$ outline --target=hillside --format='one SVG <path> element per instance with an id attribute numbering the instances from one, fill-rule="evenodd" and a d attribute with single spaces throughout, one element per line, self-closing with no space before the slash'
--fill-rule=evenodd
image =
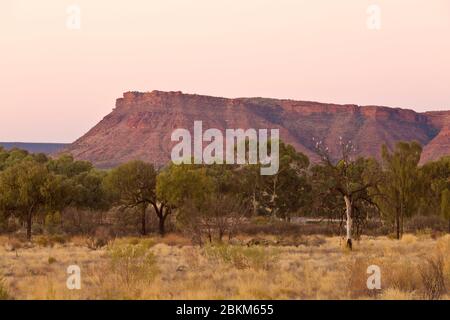
<path id="1" fill-rule="evenodd" d="M 423 161 L 433 160 L 450 153 L 450 111 L 418 113 L 411 110 L 378 106 L 339 105 L 314 102 L 260 98 L 242 98 L 232 99 L 174 92 L 153 91 L 144 93 L 136 92 L 125 92 L 122 98 L 117 99 L 115 108 L 87 133 L 63 151 L 72 153 L 76 158 L 91 161 L 99 167 L 107 168 L 134 159 L 140 159 L 161 165 L 169 161 L 172 144 L 170 140 L 171 132 L 177 128 L 186 128 L 192 130 L 194 120 L 202 120 L 204 130 L 208 128 L 217 128 L 221 130 L 228 128 L 279 128 L 282 140 L 293 145 L 300 151 L 308 155 L 313 161 L 317 159 L 314 148 L 313 138 L 322 140 L 330 149 L 332 155 L 337 156 L 339 136 L 346 140 L 351 140 L 356 147 L 358 155 L 379 157 L 380 146 L 385 143 L 391 147 L 398 141 L 419 141 L 424 147 Z"/>

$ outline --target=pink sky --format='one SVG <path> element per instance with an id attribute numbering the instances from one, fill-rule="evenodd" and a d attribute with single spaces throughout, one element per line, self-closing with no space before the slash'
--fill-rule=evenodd
<path id="1" fill-rule="evenodd" d="M 114 107 L 115 100 L 125 91 L 169 90 L 229 97 L 258 96 L 340 103 L 371 104 L 410 108 L 418 111 L 450 109 L 450 0 L 344 0 L 131 0 L 127 1 L 59 0 L 1 0 L 0 5 L 0 141 L 57 142 L 71 142 L 86 132 Z M 66 7 L 76 3 L 81 9 L 81 30 L 69 30 L 66 26 Z M 370 30 L 367 26 L 367 6 L 377 3 L 381 10 L 381 30 Z"/>

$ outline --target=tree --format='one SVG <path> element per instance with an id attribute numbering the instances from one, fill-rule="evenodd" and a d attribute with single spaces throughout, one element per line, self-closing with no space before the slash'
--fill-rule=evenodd
<path id="1" fill-rule="evenodd" d="M 106 184 L 113 195 L 113 199 L 123 207 L 134 208 L 140 208 L 141 212 L 141 231 L 142 235 L 147 235 L 146 222 L 146 211 L 149 205 L 153 205 L 156 204 L 156 196 L 155 192 L 156 180 L 157 175 L 153 165 L 140 161 L 131 161 L 112 170 L 108 175 L 106 179 Z"/>
<path id="2" fill-rule="evenodd" d="M 280 141 L 279 146 L 279 165 L 277 173 L 273 175 L 261 175 L 261 164 L 251 164 L 247 163 L 236 167 L 231 170 L 235 175 L 234 179 L 240 183 L 234 189 L 239 196 L 243 198 L 247 205 L 253 207 L 253 215 L 260 214 L 268 215 L 274 218 L 281 218 L 289 221 L 292 214 L 308 207 L 311 201 L 311 186 L 308 180 L 308 176 L 307 172 L 309 165 L 309 161 L 308 157 L 301 153 L 297 152 L 293 146 L 285 144 Z M 270 141 L 268 141 L 268 149 L 270 149 Z"/>
<path id="3" fill-rule="evenodd" d="M 448 231 L 450 234 L 450 190 L 448 189 L 446 189 L 442 192 L 441 197 L 441 214 L 444 218 L 448 220 Z"/>
<path id="4" fill-rule="evenodd" d="M 379 185 L 380 195 L 377 201 L 383 214 L 394 220 L 397 240 L 401 238 L 403 234 L 403 226 L 405 216 L 412 216 L 417 210 L 419 204 L 421 184 L 418 165 L 420 160 L 422 148 L 418 142 L 398 142 L 393 152 L 389 151 L 386 145 L 383 145 L 382 150 L 383 165 L 385 170 L 383 183 Z"/>
<path id="5" fill-rule="evenodd" d="M 209 242 L 217 241 L 221 242 L 226 234 L 229 240 L 235 235 L 238 227 L 249 211 L 246 205 L 238 198 L 230 194 L 226 194 L 214 192 L 215 193 L 208 194 L 204 201 L 200 204 L 187 199 L 179 211 L 177 217 L 177 221 L 183 226 L 184 230 L 188 232 L 197 243 L 202 244 L 205 236 Z"/>
<path id="6" fill-rule="evenodd" d="M 450 189 L 450 157 L 444 157 L 438 160 L 426 163 L 420 169 L 419 175 L 420 183 L 420 193 L 419 206 L 417 212 L 422 215 L 437 214 L 441 213 L 441 206 L 442 194 L 446 189 Z"/>
<path id="7" fill-rule="evenodd" d="M 56 185 L 55 178 L 48 170 L 45 165 L 30 160 L 17 163 L 9 167 L 0 174 L 0 187 L 2 207 L 9 211 L 17 214 L 26 225 L 26 231 L 27 239 L 31 240 L 31 230 L 33 217 L 38 213 L 46 209 L 50 210 L 51 203 L 48 196 L 54 194 Z"/>
<path id="8" fill-rule="evenodd" d="M 279 152 L 279 170 L 275 175 L 261 176 L 262 186 L 261 205 L 267 209 L 272 216 L 281 218 L 289 221 L 292 213 L 296 212 L 301 209 L 309 206 L 311 199 L 311 186 L 308 180 L 307 174 L 307 170 L 309 166 L 309 160 L 307 156 L 301 153 L 297 152 L 293 146 L 285 144 L 281 141 Z"/>
<path id="9" fill-rule="evenodd" d="M 166 208 L 166 214 L 168 214 L 174 210 L 182 207 L 188 199 L 197 207 L 205 204 L 208 194 L 214 192 L 215 188 L 212 178 L 207 175 L 207 169 L 201 166 L 182 164 L 178 165 L 170 164 L 167 168 L 160 173 L 157 178 L 157 186 L 156 188 L 157 196 L 160 201 Z"/>
<path id="10" fill-rule="evenodd" d="M 378 163 L 373 159 L 369 159 L 359 158 L 355 160 L 352 155 L 355 150 L 351 142 L 344 143 L 340 138 L 341 157 L 336 163 L 332 160 L 327 148 L 320 141 L 316 144 L 317 152 L 321 157 L 322 165 L 313 168 L 313 178 L 318 198 L 320 203 L 327 202 L 322 200 L 331 197 L 336 198 L 338 196 L 342 199 L 345 205 L 346 235 L 346 243 L 348 248 L 352 250 L 353 228 L 353 223 L 355 219 L 360 217 L 358 208 L 364 203 L 373 206 L 377 205 L 372 201 L 371 189 L 375 189 L 379 182 L 380 170 Z"/>
<path id="11" fill-rule="evenodd" d="M 58 158 L 49 160 L 47 164 L 48 169 L 58 175 L 62 175 L 69 178 L 72 178 L 78 175 L 92 171 L 93 167 L 91 163 L 87 161 L 75 161 L 72 155 L 64 154 Z"/>

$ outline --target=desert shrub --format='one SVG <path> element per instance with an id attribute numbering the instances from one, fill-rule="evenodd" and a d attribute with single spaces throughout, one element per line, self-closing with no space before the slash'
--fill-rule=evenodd
<path id="1" fill-rule="evenodd" d="M 372 264 L 367 259 L 363 258 L 354 258 L 356 259 L 351 259 L 346 263 L 345 267 L 346 273 L 345 271 L 346 278 L 347 292 L 350 298 L 357 298 L 363 296 L 368 296 L 372 294 L 376 294 L 378 290 L 369 290 L 367 287 L 367 267 Z"/>
<path id="2" fill-rule="evenodd" d="M 163 235 L 165 236 L 157 239 L 158 243 L 163 243 L 169 246 L 188 246 L 192 245 L 192 239 L 183 235 L 184 234 L 171 233 L 167 233 L 169 234 Z"/>
<path id="3" fill-rule="evenodd" d="M 383 276 L 383 288 L 397 290 L 400 292 L 408 292 L 412 293 L 418 291 L 421 285 L 420 275 L 417 269 L 416 264 L 410 261 L 401 259 L 402 260 L 391 261 L 387 261 L 381 265 Z"/>
<path id="4" fill-rule="evenodd" d="M 136 235 L 142 222 L 139 214 L 137 214 L 135 208 L 127 208 L 118 207 L 111 209 L 108 215 L 110 216 L 114 231 L 115 235 L 119 236 L 132 235 Z M 153 228 L 152 224 L 153 224 L 150 220 L 152 215 L 148 214 L 146 216 L 146 224 L 150 230 Z"/>
<path id="5" fill-rule="evenodd" d="M 109 244 L 109 243 L 113 238 L 113 232 L 111 228 L 106 226 L 100 226 L 95 229 L 95 230 L 93 234 L 86 239 L 86 244 L 90 249 L 95 250 L 103 247 Z"/>
<path id="6" fill-rule="evenodd" d="M 56 262 L 57 262 L 56 258 L 50 256 L 48 259 L 48 264 L 52 264 Z"/>
<path id="7" fill-rule="evenodd" d="M 155 245 L 155 241 L 151 238 L 135 237 L 128 237 L 124 238 L 118 238 L 113 241 L 112 246 L 124 246 L 128 245 L 137 246 L 137 245 L 142 246 L 148 249 Z"/>
<path id="8" fill-rule="evenodd" d="M 103 220 L 108 217 L 108 212 L 95 211 L 89 210 L 84 210 L 73 208 L 67 208 L 61 212 L 62 218 L 62 232 L 73 235 L 78 234 L 93 234 L 98 226 L 103 224 Z"/>
<path id="9" fill-rule="evenodd" d="M 413 298 L 413 296 L 411 292 L 407 292 L 397 289 L 393 288 L 389 288 L 383 292 L 381 296 L 381 299 L 386 300 L 412 300 Z"/>
<path id="10" fill-rule="evenodd" d="M 32 234 L 35 235 L 42 235 L 44 232 L 44 228 L 42 224 L 38 224 L 36 223 L 32 225 Z"/>
<path id="11" fill-rule="evenodd" d="M 34 237 L 34 242 L 38 245 L 44 247 L 46 247 L 50 245 L 50 243 L 48 237 L 49 236 L 38 236 Z"/>
<path id="12" fill-rule="evenodd" d="M 48 213 L 45 217 L 45 231 L 49 234 L 54 234 L 62 232 L 61 227 L 61 220 L 62 218 L 60 212 L 54 212 L 52 213 Z"/>
<path id="13" fill-rule="evenodd" d="M 133 244 L 122 244 L 116 243 L 111 246 L 109 250 L 109 254 L 112 271 L 118 276 L 120 281 L 128 286 L 140 282 L 147 282 L 152 280 L 156 275 L 158 271 L 156 263 L 156 258 L 153 253 L 149 250 L 150 242 L 144 242 L 135 245 Z"/>
<path id="14" fill-rule="evenodd" d="M 192 201 L 186 201 L 177 216 L 177 220 L 180 226 L 187 234 L 191 235 L 193 242 L 202 245 L 206 240 L 210 243 L 217 241 L 221 242 L 225 236 L 229 240 L 235 236 L 239 226 L 242 222 L 246 213 L 248 212 L 247 205 L 235 197 L 227 195 L 210 195 L 199 205 Z"/>
<path id="15" fill-rule="evenodd" d="M 252 268 L 257 269 L 262 269 L 266 270 L 270 268 L 278 255 L 278 251 L 273 248 L 253 247 L 235 246 L 233 245 L 219 244 L 217 245 L 209 245 L 204 248 L 204 255 L 210 259 L 233 265 L 235 268 L 240 269 Z"/>
<path id="16" fill-rule="evenodd" d="M 0 277 L 0 300 L 11 300 L 13 299 L 8 290 L 4 279 Z"/>
<path id="17" fill-rule="evenodd" d="M 34 238 L 34 242 L 38 245 L 44 247 L 51 247 L 55 245 L 56 244 L 62 244 L 66 243 L 68 239 L 67 236 L 63 235 L 39 235 L 41 236 L 37 236 Z"/>
<path id="18" fill-rule="evenodd" d="M 422 280 L 423 288 L 423 295 L 425 299 L 432 300 L 439 300 L 446 291 L 445 285 L 444 266 L 444 261 L 442 255 L 437 256 L 432 258 L 427 259 L 426 264 L 421 267 L 420 271 Z"/>
<path id="19" fill-rule="evenodd" d="M 410 234 L 404 234 L 401 240 L 401 242 L 402 242 L 408 245 L 414 244 L 417 240 L 417 239 L 414 235 Z"/>

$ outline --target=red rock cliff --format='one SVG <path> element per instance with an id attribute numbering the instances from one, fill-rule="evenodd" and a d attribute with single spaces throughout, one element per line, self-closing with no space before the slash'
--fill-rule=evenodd
<path id="1" fill-rule="evenodd" d="M 323 140 L 333 155 L 337 156 L 339 137 L 353 142 L 359 155 L 379 157 L 381 145 L 385 143 L 391 147 L 398 141 L 419 141 L 424 147 L 423 161 L 433 160 L 450 153 L 450 111 L 419 113 L 409 110 L 376 106 L 338 105 L 313 102 L 259 98 L 245 98 L 231 99 L 173 92 L 152 91 L 144 93 L 138 92 L 125 92 L 122 98 L 117 99 L 116 108 L 87 133 L 76 141 L 66 150 L 77 158 L 91 161 L 98 166 L 106 168 L 134 159 L 140 159 L 161 165 L 169 161 L 171 148 L 173 144 L 170 140 L 171 132 L 178 127 L 192 130 L 194 121 L 203 120 L 203 129 L 216 128 L 223 130 L 227 128 L 279 128 L 282 140 L 293 145 L 300 151 L 308 155 L 313 161 L 317 159 L 312 138 Z"/>

